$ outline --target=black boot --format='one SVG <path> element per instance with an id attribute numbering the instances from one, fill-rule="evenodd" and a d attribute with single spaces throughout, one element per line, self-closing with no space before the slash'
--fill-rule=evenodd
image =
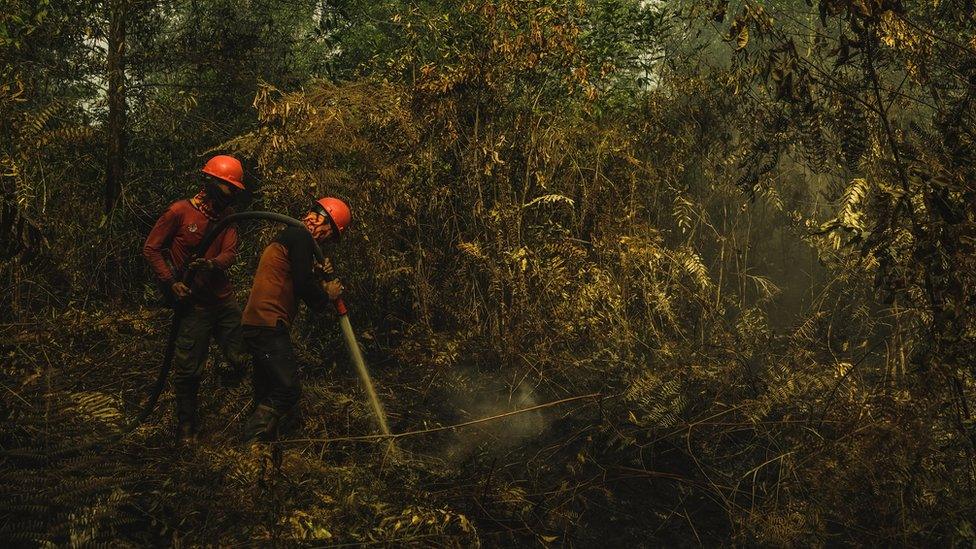
<path id="1" fill-rule="evenodd" d="M 179 446 L 198 442 L 197 395 L 195 391 L 179 390 L 175 396 L 177 421 L 176 443 Z"/>
<path id="2" fill-rule="evenodd" d="M 246 442 L 253 442 L 258 441 L 267 442 L 276 440 L 278 434 L 278 430 L 280 419 L 280 414 L 272 407 L 266 404 L 259 404 L 254 410 L 246 422 L 244 436 Z"/>
<path id="3" fill-rule="evenodd" d="M 198 433 L 196 427 L 192 423 L 186 422 L 187 423 L 181 422 L 177 424 L 176 441 L 176 446 L 183 446 L 192 445 L 198 442 Z"/>

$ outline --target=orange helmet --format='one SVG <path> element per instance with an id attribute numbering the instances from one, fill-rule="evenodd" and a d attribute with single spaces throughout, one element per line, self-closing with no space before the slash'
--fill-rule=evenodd
<path id="1" fill-rule="evenodd" d="M 201 172 L 209 175 L 231 184 L 234 187 L 239 190 L 244 190 L 245 186 L 243 182 L 243 170 L 241 162 L 232 156 L 224 155 L 217 155 L 208 160 Z"/>
<path id="2" fill-rule="evenodd" d="M 325 197 L 316 201 L 316 205 L 318 206 L 325 212 L 332 222 L 339 235 L 343 233 L 346 228 L 351 222 L 351 211 L 347 204 L 338 198 L 330 197 Z"/>

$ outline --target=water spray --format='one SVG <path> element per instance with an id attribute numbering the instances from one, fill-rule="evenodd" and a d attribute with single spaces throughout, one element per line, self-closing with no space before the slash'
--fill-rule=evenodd
<path id="1" fill-rule="evenodd" d="M 376 392 L 361 352 L 349 318 L 347 307 L 341 297 L 334 301 L 335 309 L 339 316 L 339 322 L 346 346 L 369 401 L 373 413 L 382 434 L 386 436 L 391 435 L 383 408 Z"/>

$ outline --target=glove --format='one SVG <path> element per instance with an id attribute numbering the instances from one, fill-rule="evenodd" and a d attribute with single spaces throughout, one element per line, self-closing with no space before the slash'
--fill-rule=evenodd
<path id="1" fill-rule="evenodd" d="M 343 287 L 337 278 L 326 282 L 322 282 L 323 288 L 328 295 L 330 300 L 334 301 L 340 297 Z"/>
<path id="2" fill-rule="evenodd" d="M 326 279 L 335 278 L 335 273 L 334 268 L 331 262 L 327 257 L 321 262 L 316 262 L 314 265 L 314 270 L 321 278 Z"/>
<path id="3" fill-rule="evenodd" d="M 171 285 L 171 289 L 178 299 L 183 299 L 191 294 L 191 289 L 187 285 L 182 282 L 177 282 Z"/>

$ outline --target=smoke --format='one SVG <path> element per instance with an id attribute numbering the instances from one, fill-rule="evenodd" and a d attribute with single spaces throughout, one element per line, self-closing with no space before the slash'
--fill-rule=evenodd
<path id="1" fill-rule="evenodd" d="M 534 410 L 456 430 L 451 438 L 437 453 L 446 461 L 457 462 L 466 460 L 477 452 L 492 454 L 507 451 L 540 435 L 552 423 L 541 410 Z M 539 404 L 532 386 L 524 381 L 513 390 L 509 390 L 495 378 L 473 371 L 457 372 L 470 383 L 458 384 L 445 384 L 446 400 L 457 413 L 457 423 L 491 417 L 535 406 Z"/>

